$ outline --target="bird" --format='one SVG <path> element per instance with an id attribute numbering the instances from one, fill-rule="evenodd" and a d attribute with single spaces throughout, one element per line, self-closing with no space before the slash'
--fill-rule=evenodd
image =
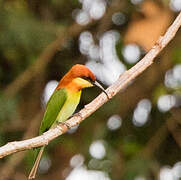
<path id="1" fill-rule="evenodd" d="M 41 135 L 48 130 L 56 127 L 58 123 L 65 123 L 66 120 L 73 114 L 77 107 L 80 101 L 82 90 L 82 89 L 90 87 L 96 86 L 102 90 L 106 95 L 109 99 L 108 95 L 102 86 L 96 80 L 96 78 L 89 68 L 84 65 L 78 64 L 76 64 L 68 71 L 60 81 L 57 86 L 49 100 L 46 106 L 46 109 L 40 126 L 39 135 Z M 44 150 L 46 146 L 43 146 L 38 149 L 38 153 L 36 157 L 36 159 L 32 168 L 29 175 L 28 179 L 34 179 Z"/>

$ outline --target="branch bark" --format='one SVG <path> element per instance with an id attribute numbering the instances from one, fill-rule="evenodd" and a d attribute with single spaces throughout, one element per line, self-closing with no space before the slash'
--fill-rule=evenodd
<path id="1" fill-rule="evenodd" d="M 42 135 L 31 139 L 21 141 L 11 142 L 1 147 L 0 148 L 0 158 L 16 152 L 41 146 L 46 145 L 52 140 L 66 132 L 68 129 L 68 127 L 72 127 L 75 126 L 89 116 L 99 108 L 105 103 L 108 101 L 107 96 L 103 93 L 102 93 L 90 103 L 83 108 L 79 113 L 78 115 L 75 115 L 64 124 L 61 124 L 57 125 L 57 127 L 46 132 Z M 154 59 L 160 52 L 173 38 L 181 25 L 181 12 L 177 17 L 173 23 L 168 29 L 164 36 L 161 36 L 159 39 L 152 48 L 145 56 L 142 60 L 141 60 L 134 66 L 119 77 L 117 81 L 106 90 L 110 98 L 109 100 L 113 97 L 121 90 L 128 86 L 131 81 L 135 79 L 135 78 L 152 64 Z"/>

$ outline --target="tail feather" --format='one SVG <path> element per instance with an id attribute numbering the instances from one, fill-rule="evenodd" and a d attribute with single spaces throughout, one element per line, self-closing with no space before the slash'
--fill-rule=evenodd
<path id="1" fill-rule="evenodd" d="M 37 170 L 42 156 L 45 146 L 41 147 L 41 148 L 36 158 L 36 160 L 34 164 L 32 169 L 31 170 L 30 175 L 29 173 L 28 179 L 34 179 L 36 175 Z"/>

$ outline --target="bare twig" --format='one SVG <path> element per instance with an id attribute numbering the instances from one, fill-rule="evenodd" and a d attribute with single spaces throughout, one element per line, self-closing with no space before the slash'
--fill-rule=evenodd
<path id="1" fill-rule="evenodd" d="M 160 52 L 171 40 L 175 35 L 181 25 L 181 12 L 177 17 L 173 23 L 168 29 L 164 36 L 160 38 L 152 48 L 145 56 L 145 57 L 134 66 L 123 74 L 116 82 L 107 89 L 107 92 L 110 98 L 111 98 L 117 94 L 120 90 L 124 88 L 134 79 L 152 64 L 154 59 Z M 41 146 L 46 145 L 52 140 L 59 136 L 67 131 L 67 129 L 68 129 L 66 125 L 61 124 L 57 126 L 57 127 L 46 132 L 42 135 L 34 138 L 22 141 L 16 142 L 12 142 L 5 145 L 0 148 L 0 158 L 16 152 Z M 89 116 L 105 103 L 108 101 L 108 100 L 104 93 L 102 93 L 95 99 L 79 112 L 79 116 L 75 116 L 68 120 L 66 123 L 69 127 L 71 127 L 75 126 L 85 119 L 85 118 Z"/>

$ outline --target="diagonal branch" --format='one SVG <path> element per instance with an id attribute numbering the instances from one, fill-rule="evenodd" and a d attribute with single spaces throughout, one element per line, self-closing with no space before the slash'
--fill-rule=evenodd
<path id="1" fill-rule="evenodd" d="M 46 145 L 52 140 L 66 132 L 68 129 L 68 127 L 72 127 L 75 126 L 89 116 L 99 108 L 105 103 L 108 101 L 107 96 L 103 93 L 102 93 L 90 103 L 83 108 L 79 113 L 78 115 L 74 115 L 72 118 L 67 121 L 66 122 L 66 126 L 65 124 L 61 124 L 57 125 L 57 127 L 46 132 L 42 135 L 31 139 L 20 141 L 15 142 L 11 142 L 1 147 L 0 148 L 0 158 L 16 152 L 41 146 Z M 121 90 L 127 86 L 128 86 L 131 81 L 135 79 L 135 78 L 152 64 L 154 59 L 160 52 L 173 38 L 181 25 L 181 12 L 177 17 L 173 23 L 168 29 L 164 36 L 160 37 L 159 39 L 152 48 L 145 56 L 142 60 L 141 60 L 134 66 L 119 77 L 117 81 L 106 90 L 110 98 L 109 100 L 114 96 Z"/>

